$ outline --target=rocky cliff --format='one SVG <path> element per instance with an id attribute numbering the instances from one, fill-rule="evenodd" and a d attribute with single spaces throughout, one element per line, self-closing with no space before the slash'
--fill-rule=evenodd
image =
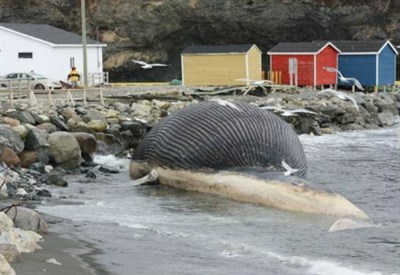
<path id="1" fill-rule="evenodd" d="M 400 0 L 322 0 L 318 1 L 306 0 L 168 0 L 161 1 L 151 0 L 86 0 L 87 22 L 88 36 L 108 44 L 104 54 L 105 70 L 109 71 L 111 81 L 166 81 L 180 77 L 180 53 L 186 46 L 200 44 L 216 45 L 221 44 L 256 43 L 265 54 L 263 60 L 263 67 L 268 69 L 268 59 L 266 53 L 271 47 L 280 42 L 291 41 L 298 41 L 352 39 L 389 39 L 396 45 L 400 44 Z M 45 23 L 80 34 L 80 0 L 2 0 L 0 4 L 0 22 Z M 171 67 L 143 70 L 130 59 L 138 59 L 150 62 L 162 62 L 171 64 Z"/>

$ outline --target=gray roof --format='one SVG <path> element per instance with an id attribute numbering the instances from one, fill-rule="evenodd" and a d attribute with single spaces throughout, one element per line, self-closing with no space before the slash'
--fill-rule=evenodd
<path id="1" fill-rule="evenodd" d="M 190 46 L 184 49 L 181 53 L 184 54 L 203 54 L 224 53 L 245 53 L 249 51 L 254 44 L 240 44 L 236 45 L 219 45 L 215 46 L 207 45 L 198 45 Z"/>
<path id="2" fill-rule="evenodd" d="M 18 23 L 0 23 L 0 26 L 34 37 L 54 44 L 71 45 L 82 45 L 82 39 L 81 35 L 74 33 L 58 28 L 45 24 Z M 87 44 L 104 44 L 92 39 L 87 39 Z"/>
<path id="3" fill-rule="evenodd" d="M 331 41 L 336 47 L 340 49 L 342 53 L 351 53 L 370 52 L 377 52 L 384 46 L 387 41 L 388 40 L 379 40 L 361 41 L 357 41 L 346 40 L 342 41 Z"/>
<path id="4" fill-rule="evenodd" d="M 326 45 L 329 42 L 319 41 L 314 41 L 312 42 L 286 42 L 280 43 L 275 46 L 268 51 L 268 53 L 292 53 L 290 52 L 297 53 L 315 53 L 322 49 L 322 47 Z"/>

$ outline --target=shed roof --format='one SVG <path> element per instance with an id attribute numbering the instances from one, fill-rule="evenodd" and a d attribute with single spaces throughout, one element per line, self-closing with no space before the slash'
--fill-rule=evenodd
<path id="1" fill-rule="evenodd" d="M 361 41 L 344 40 L 340 41 L 330 41 L 335 45 L 344 53 L 379 53 L 382 48 L 388 44 L 392 47 L 393 51 L 397 54 L 398 54 L 397 50 L 395 48 L 389 41 L 385 40 L 377 40 Z"/>
<path id="2" fill-rule="evenodd" d="M 190 46 L 184 49 L 181 53 L 182 54 L 209 54 L 230 53 L 245 53 L 249 51 L 253 46 L 256 46 L 253 44 L 239 44 L 235 45 L 219 45 L 215 46 L 207 45 L 196 45 Z"/>
<path id="3" fill-rule="evenodd" d="M 2 27 L 24 34 L 47 42 L 58 45 L 82 45 L 82 39 L 81 35 L 58 28 L 52 26 L 47 24 L 42 24 L 20 23 L 0 23 L 0 27 Z M 89 44 L 103 45 L 106 45 L 95 40 L 87 38 L 87 43 Z"/>
<path id="4" fill-rule="evenodd" d="M 295 54 L 293 53 L 300 54 L 316 54 L 328 45 L 330 45 L 334 48 L 339 52 L 340 52 L 340 50 L 336 48 L 333 44 L 327 41 L 314 41 L 312 42 L 283 42 L 278 44 L 272 48 L 268 51 L 268 54 L 283 54 L 290 53 Z"/>
<path id="5" fill-rule="evenodd" d="M 387 45 L 389 45 L 397 55 L 398 53 L 394 45 L 387 40 L 338 40 L 336 41 L 329 41 L 332 43 L 338 48 L 339 48 L 342 54 L 377 54 Z M 320 42 L 318 43 L 329 42 L 327 41 L 312 41 L 315 42 Z"/>

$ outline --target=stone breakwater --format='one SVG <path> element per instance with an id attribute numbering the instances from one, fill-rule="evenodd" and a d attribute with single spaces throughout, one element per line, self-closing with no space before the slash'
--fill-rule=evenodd
<path id="1" fill-rule="evenodd" d="M 315 115 L 307 114 L 300 114 L 296 116 L 282 116 L 282 118 L 292 125 L 298 134 L 308 134 L 312 133 L 316 135 L 329 134 L 342 131 L 354 130 L 373 129 L 393 125 L 398 117 L 400 112 L 400 93 L 391 93 L 367 94 L 360 92 L 350 93 L 357 103 L 357 107 L 349 100 L 343 100 L 332 94 L 328 93 L 319 94 L 315 91 L 304 90 L 293 94 L 289 94 L 281 93 L 271 94 L 267 97 L 262 97 L 253 102 L 257 105 L 280 106 L 284 109 L 290 109 L 303 108 L 315 112 Z"/>
<path id="2" fill-rule="evenodd" d="M 7 267 L 5 261 L 17 261 L 20 253 L 34 251 L 34 248 L 23 250 L 19 239 L 27 239 L 29 235 L 31 246 L 37 248 L 37 242 L 41 237 L 34 232 L 47 232 L 47 225 L 35 211 L 21 206 L 7 207 L 5 198 L 16 200 L 20 203 L 29 205 L 32 201 L 48 200 L 52 195 L 48 189 L 48 185 L 67 186 L 66 174 L 81 174 L 88 178 L 95 180 L 99 173 L 119 173 L 119 169 L 93 163 L 94 154 L 110 154 L 126 157 L 133 151 L 151 128 L 162 118 L 189 105 L 214 98 L 206 95 L 186 95 L 179 93 L 176 98 L 154 99 L 142 99 L 128 98 L 104 104 L 92 104 L 58 105 L 39 108 L 31 108 L 27 105 L 19 105 L 14 109 L 0 108 L 0 210 L 0 259 L 1 267 Z M 232 101 L 246 101 L 259 106 L 274 106 L 277 114 L 293 126 L 298 134 L 312 134 L 317 135 L 333 133 L 339 131 L 369 129 L 393 125 L 400 111 L 400 93 L 380 93 L 379 95 L 359 93 L 352 93 L 358 108 L 350 101 L 346 101 L 329 94 L 318 94 L 314 91 L 301 90 L 290 94 L 277 92 L 260 97 L 252 96 L 218 96 L 222 99 Z M 302 113 L 292 116 L 284 116 L 281 109 L 306 109 L 315 113 Z M 4 271 L 0 269 L 0 274 L 13 274 L 11 269 Z"/>

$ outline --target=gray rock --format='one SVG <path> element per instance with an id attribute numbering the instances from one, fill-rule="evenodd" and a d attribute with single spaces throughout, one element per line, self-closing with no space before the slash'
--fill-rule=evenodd
<path id="1" fill-rule="evenodd" d="M 90 110 L 86 110 L 86 114 L 82 116 L 83 121 L 87 123 L 93 120 L 105 120 L 105 116 L 101 112 L 94 110 L 88 109 Z"/>
<path id="2" fill-rule="evenodd" d="M 49 122 L 46 122 L 42 123 L 36 126 L 38 129 L 42 129 L 46 131 L 48 133 L 56 132 L 57 131 L 57 127 L 53 124 Z"/>
<path id="3" fill-rule="evenodd" d="M 387 126 L 393 125 L 395 121 L 395 117 L 393 113 L 394 112 L 389 111 L 385 111 L 383 112 L 378 114 L 378 118 L 382 125 Z"/>
<path id="4" fill-rule="evenodd" d="M 38 160 L 43 163 L 45 164 L 49 163 L 50 153 L 49 143 L 47 142 L 47 138 L 49 134 L 45 130 L 37 128 L 33 128 L 35 129 L 30 130 L 26 141 L 26 149 L 31 150 L 33 150 L 37 152 Z"/>
<path id="5" fill-rule="evenodd" d="M 116 136 L 109 134 L 99 132 L 94 134 L 96 138 L 97 142 L 97 153 L 100 154 L 115 154 L 115 155 L 119 154 L 125 150 L 124 142 L 121 138 L 117 138 Z"/>
<path id="6" fill-rule="evenodd" d="M 120 123 L 121 127 L 121 131 L 128 130 L 132 133 L 133 137 L 139 137 L 143 136 L 147 131 L 146 130 L 148 126 L 148 125 L 139 121 L 124 121 Z"/>
<path id="7" fill-rule="evenodd" d="M 30 167 L 31 170 L 39 172 L 41 174 L 45 174 L 46 170 L 45 172 L 45 164 L 40 162 L 35 162 L 37 163 L 33 163 Z"/>
<path id="8" fill-rule="evenodd" d="M 106 120 L 105 119 L 101 120 L 94 119 L 96 120 L 91 120 L 91 121 L 87 123 L 88 128 L 93 131 L 96 132 L 103 132 L 107 130 L 108 126 L 108 124 Z"/>
<path id="9" fill-rule="evenodd" d="M 83 132 L 73 132 L 75 133 L 71 133 L 76 139 L 77 140 L 81 150 L 81 154 L 83 158 L 87 161 L 92 161 L 93 159 L 92 155 L 93 156 L 97 149 L 97 144 L 95 136 L 91 134 Z"/>
<path id="10" fill-rule="evenodd" d="M 46 130 L 41 129 L 37 128 L 33 128 L 35 129 L 30 130 L 27 137 L 25 144 L 25 149 L 32 150 L 37 150 L 43 148 L 47 148 L 49 147 L 49 143 L 47 141 L 48 134 Z"/>
<path id="11" fill-rule="evenodd" d="M 65 170 L 60 167 L 56 167 L 55 169 L 51 170 L 48 174 L 44 175 L 43 181 L 48 182 L 46 183 L 51 184 L 62 187 L 67 187 L 68 185 L 67 181 L 64 178 L 66 174 Z"/>
<path id="12" fill-rule="evenodd" d="M 48 232 L 48 225 L 44 219 L 35 211 L 31 209 L 23 207 L 18 206 L 10 208 L 8 212 L 7 210 L 7 215 L 13 220 L 14 224 L 15 227 L 20 228 L 26 230 L 30 230 L 35 232 L 46 233 Z"/>
<path id="13" fill-rule="evenodd" d="M 34 125 L 40 124 L 42 123 L 49 122 L 49 118 L 47 116 L 36 114 L 38 113 L 32 113 L 32 117 L 33 116 L 35 120 L 35 124 Z"/>
<path id="14" fill-rule="evenodd" d="M 6 147 L 4 146 L 8 147 L 18 154 L 19 153 L 21 153 L 24 149 L 25 144 L 24 143 L 20 136 L 14 131 L 12 129 L 10 126 L 4 124 L 0 124 L 0 154 L 1 152 L 1 148 Z"/>
<path id="15" fill-rule="evenodd" d="M 23 125 L 19 125 L 12 127 L 13 131 L 15 131 L 23 140 L 27 137 L 28 133 L 28 132 L 27 128 Z"/>
<path id="16" fill-rule="evenodd" d="M 118 102 L 117 102 L 115 103 L 114 103 L 116 110 L 120 112 L 121 113 L 126 113 L 130 114 L 130 106 L 127 104 L 122 103 Z"/>
<path id="17" fill-rule="evenodd" d="M 8 116 L 12 118 L 18 119 L 21 123 L 28 123 L 34 125 L 35 125 L 36 122 L 34 117 L 30 111 L 16 111 L 8 113 Z"/>
<path id="18" fill-rule="evenodd" d="M 56 116 L 51 116 L 50 119 L 51 123 L 56 126 L 57 129 L 61 131 L 69 131 L 69 128 L 64 121 L 60 118 Z"/>
<path id="19" fill-rule="evenodd" d="M 78 115 L 83 115 L 87 114 L 87 110 L 86 110 L 82 107 L 76 107 L 76 109 L 75 110 Z"/>
<path id="20" fill-rule="evenodd" d="M 80 147 L 76 139 L 71 133 L 58 131 L 50 134 L 47 139 L 50 147 L 50 157 L 56 164 L 60 165 L 65 168 L 70 169 L 76 168 L 80 165 L 81 161 L 81 152 Z"/>

